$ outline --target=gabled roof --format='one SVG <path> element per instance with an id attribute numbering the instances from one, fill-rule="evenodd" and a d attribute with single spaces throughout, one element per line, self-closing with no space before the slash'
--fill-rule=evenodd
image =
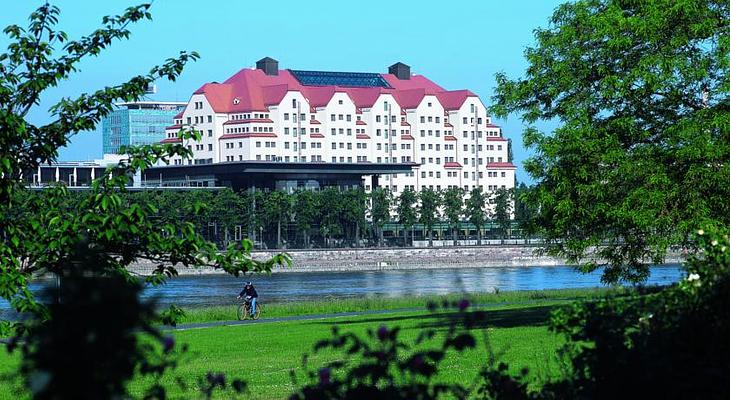
<path id="1" fill-rule="evenodd" d="M 468 90 L 458 90 L 456 91 L 444 91 L 436 94 L 439 101 L 443 106 L 445 110 L 456 110 L 461 108 L 467 98 L 472 97 L 478 97 L 474 93 Z"/>
<path id="2" fill-rule="evenodd" d="M 382 94 L 391 94 L 403 110 L 417 107 L 425 95 L 435 95 L 446 109 L 459 107 L 468 96 L 477 96 L 468 90 L 448 91 L 421 75 L 413 75 L 408 79 L 401 80 L 391 74 L 379 74 L 390 87 L 350 87 L 329 85 L 325 86 L 304 85 L 292 74 L 291 70 L 279 70 L 277 75 L 266 75 L 263 70 L 244 68 L 221 83 L 206 83 L 193 93 L 204 95 L 216 113 L 225 113 L 267 111 L 270 105 L 279 104 L 288 92 L 295 91 L 302 93 L 309 103 L 310 110 L 326 106 L 336 93 L 345 92 L 355 105 L 358 113 L 364 108 L 371 108 Z M 175 117 L 181 117 L 182 113 Z"/>

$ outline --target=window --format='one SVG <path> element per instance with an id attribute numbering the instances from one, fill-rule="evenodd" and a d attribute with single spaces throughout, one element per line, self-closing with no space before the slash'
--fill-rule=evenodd
<path id="1" fill-rule="evenodd" d="M 343 104 L 343 100 L 339 99 L 341 100 L 338 100 L 338 104 L 341 105 Z"/>
<path id="2" fill-rule="evenodd" d="M 213 132 L 212 130 L 208 130 L 208 137 L 212 137 L 213 136 Z"/>
<path id="3" fill-rule="evenodd" d="M 421 116 L 420 118 L 420 122 L 423 123 L 425 123 L 425 116 Z"/>
<path id="4" fill-rule="evenodd" d="M 331 114 L 331 121 L 334 121 L 332 122 L 336 121 L 336 116 L 335 114 Z"/>
<path id="5" fill-rule="evenodd" d="M 347 114 L 346 116 L 346 120 L 347 122 L 351 122 L 351 116 L 352 118 L 351 114 Z"/>
<path id="6" fill-rule="evenodd" d="M 333 143 L 330 144 L 333 146 L 331 146 L 333 150 L 337 149 L 337 144 L 333 142 Z"/>
<path id="7" fill-rule="evenodd" d="M 285 127 L 284 130 L 285 135 L 289 135 L 289 128 L 287 127 Z"/>
<path id="8" fill-rule="evenodd" d="M 208 144 L 208 151 L 213 151 L 213 146 L 212 144 Z"/>
<path id="9" fill-rule="evenodd" d="M 506 172 L 501 172 L 501 177 L 506 177 Z"/>
<path id="10" fill-rule="evenodd" d="M 381 122 L 381 117 L 380 115 L 376 115 L 376 122 L 379 122 L 377 123 Z"/>
<path id="11" fill-rule="evenodd" d="M 255 147 L 260 148 L 261 146 L 261 142 L 257 141 L 255 145 Z"/>
<path id="12" fill-rule="evenodd" d="M 338 120 L 342 121 L 344 119 L 344 115 L 343 114 L 339 114 L 338 116 Z"/>
<path id="13" fill-rule="evenodd" d="M 297 108 L 297 101 L 296 99 L 292 99 L 292 106 L 293 108 Z"/>
<path id="14" fill-rule="evenodd" d="M 284 113 L 284 120 L 287 121 L 289 120 L 289 115 L 288 113 Z"/>

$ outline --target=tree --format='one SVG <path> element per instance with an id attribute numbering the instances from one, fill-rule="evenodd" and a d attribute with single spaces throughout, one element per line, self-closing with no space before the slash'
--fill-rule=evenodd
<path id="1" fill-rule="evenodd" d="M 325 240 L 325 246 L 331 246 L 330 239 L 341 236 L 344 232 L 343 225 L 343 203 L 341 200 L 341 193 L 338 187 L 326 187 L 321 193 L 321 213 L 322 217 L 320 223 L 320 232 Z"/>
<path id="2" fill-rule="evenodd" d="M 417 199 L 416 193 L 408 188 L 406 188 L 398 198 L 397 210 L 398 222 L 404 227 L 404 246 L 408 246 L 408 231 L 412 229 L 417 219 L 416 207 Z"/>
<path id="3" fill-rule="evenodd" d="M 250 257 L 250 242 L 228 247 L 225 254 L 196 232 L 192 223 L 178 220 L 161 224 L 155 220 L 157 209 L 151 204 L 133 202 L 125 193 L 130 177 L 161 161 L 165 162 L 174 156 L 189 158 L 192 153 L 180 144 L 151 145 L 127 148 L 128 158 L 111 167 L 86 192 L 80 193 L 74 211 L 67 210 L 69 193 L 64 186 L 51 187 L 41 196 L 28 196 L 21 176 L 56 158 L 59 147 L 64 146 L 75 133 L 94 128 L 101 118 L 110 112 L 116 101 L 140 100 L 149 84 L 160 78 L 175 80 L 188 62 L 198 58 L 197 53 L 184 53 L 125 83 L 71 99 L 65 98 L 49 109 L 54 121 L 38 126 L 25 119 L 29 111 L 37 104 L 44 91 L 66 80 L 84 58 L 98 55 L 112 43 L 129 35 L 128 24 L 150 18 L 149 4 L 128 8 L 123 15 L 103 18 L 103 27 L 80 39 L 69 41 L 66 34 L 55 30 L 59 9 L 45 3 L 31 15 L 28 29 L 13 24 L 3 31 L 11 38 L 7 51 L 0 55 L 0 239 L 0 294 L 16 311 L 30 314 L 30 320 L 1 324 L 3 334 L 13 333 L 22 338 L 23 363 L 21 369 L 28 387 L 33 387 L 35 398 L 127 398 L 126 382 L 136 371 L 159 376 L 171 366 L 166 358 L 152 360 L 150 346 L 136 339 L 144 331 L 159 340 L 162 333 L 151 324 L 160 316 L 149 308 L 141 306 L 137 293 L 141 282 L 125 268 L 137 260 L 149 260 L 157 266 L 153 274 L 145 280 L 158 284 L 176 273 L 177 263 L 187 266 L 209 265 L 237 276 L 250 271 L 269 271 L 274 264 L 291 262 L 285 254 L 260 262 Z M 60 280 L 59 296 L 53 296 L 48 305 L 39 303 L 28 286 L 32 276 L 54 273 Z M 97 363 L 74 366 L 85 373 L 75 373 L 68 367 L 82 354 L 96 357 Z M 164 388 L 156 384 L 145 395 L 151 398 L 164 398 Z M 200 132 L 182 130 L 178 135 L 182 139 L 200 140 Z M 81 311 L 106 309 L 78 319 Z M 204 208 L 197 203 L 192 210 L 198 214 Z M 97 353 L 108 349 L 116 354 Z M 70 332 L 83 333 L 75 338 Z"/>
<path id="4" fill-rule="evenodd" d="M 469 198 L 465 201 L 465 211 L 469 221 L 477 228 L 477 244 L 481 246 L 482 233 L 482 229 L 486 223 L 487 217 L 486 209 L 485 209 L 487 201 L 486 197 L 481 186 L 476 186 L 471 190 Z"/>
<path id="5" fill-rule="evenodd" d="M 310 232 L 315 221 L 319 220 L 320 204 L 320 197 L 318 193 L 310 190 L 302 190 L 295 193 L 294 210 L 295 220 L 298 228 L 303 235 L 304 243 L 304 248 L 310 248 Z"/>
<path id="6" fill-rule="evenodd" d="M 502 238 L 506 238 L 508 235 L 511 227 L 512 215 L 512 191 L 504 188 L 499 188 L 493 193 L 494 213 L 494 219 L 498 224 Z"/>
<path id="7" fill-rule="evenodd" d="M 661 263 L 670 245 L 692 245 L 689 234 L 705 224 L 727 226 L 730 221 L 730 157 L 728 116 L 730 108 L 730 42 L 730 9 L 726 0 L 656 0 L 633 2 L 613 0 L 583 0 L 560 5 L 550 19 L 550 27 L 535 30 L 536 45 L 525 52 L 529 64 L 524 78 L 512 80 L 500 73 L 492 113 L 499 118 L 518 112 L 528 126 L 524 133 L 525 144 L 536 154 L 524 165 L 537 184 L 525 200 L 534 205 L 543 237 L 549 242 L 548 253 L 567 257 L 570 262 L 581 262 L 592 247 L 599 246 L 596 256 L 605 261 L 602 279 L 607 282 L 644 280 L 649 274 L 648 263 Z M 533 124 L 541 120 L 561 121 L 553 133 L 540 132 Z M 595 271 L 599 264 L 584 263 L 583 271 Z"/>
<path id="8" fill-rule="evenodd" d="M 269 222 L 276 225 L 277 229 L 277 247 L 278 249 L 282 248 L 282 223 L 288 221 L 291 213 L 291 196 L 288 194 L 280 190 L 274 190 L 268 194 L 264 203 L 265 211 Z"/>
<path id="9" fill-rule="evenodd" d="M 458 233 L 460 222 L 462 217 L 464 202 L 464 190 L 455 186 L 450 188 L 445 191 L 443 196 L 444 214 L 446 217 L 452 230 L 454 246 L 458 246 Z"/>
<path id="10" fill-rule="evenodd" d="M 441 204 L 441 193 L 429 188 L 424 188 L 418 195 L 420 202 L 418 210 L 419 218 L 419 222 L 424 225 L 427 231 L 429 243 L 429 247 L 433 247 L 433 242 L 432 229 L 434 225 L 439 219 L 439 208 Z"/>
<path id="11" fill-rule="evenodd" d="M 538 231 L 538 229 L 535 223 L 536 210 L 534 209 L 534 205 L 525 200 L 529 198 L 529 193 L 532 189 L 532 187 L 528 187 L 523 183 L 521 183 L 514 188 L 514 218 L 526 240 L 530 236 Z"/>
<path id="12" fill-rule="evenodd" d="M 352 227 L 353 235 L 355 243 L 355 247 L 360 247 L 360 236 L 361 232 L 366 225 L 367 197 L 362 187 L 345 191 L 339 200 L 343 203 L 343 215 L 344 223 Z"/>
<path id="13" fill-rule="evenodd" d="M 391 209 L 392 197 L 390 192 L 380 187 L 376 187 L 370 194 L 370 217 L 374 228 L 375 228 L 378 239 L 378 246 L 383 247 L 383 228 L 385 223 L 391 220 Z"/>

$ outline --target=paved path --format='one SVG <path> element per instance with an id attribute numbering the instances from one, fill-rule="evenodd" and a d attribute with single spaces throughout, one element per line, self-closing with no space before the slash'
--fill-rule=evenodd
<path id="1" fill-rule="evenodd" d="M 251 324 L 274 323 L 281 322 L 318 320 L 345 317 L 390 314 L 408 312 L 426 311 L 425 307 L 413 307 L 411 308 L 405 308 L 348 312 L 291 316 L 259 319 L 260 320 L 248 320 L 240 321 L 236 320 L 199 323 L 181 324 L 175 327 L 169 326 L 164 326 L 162 330 L 177 331 L 181 331 L 214 327 L 231 326 L 235 326 Z M 577 300 L 578 299 L 561 298 L 559 299 L 541 299 L 512 302 L 500 302 L 474 305 L 472 308 L 477 309 L 489 308 L 501 306 L 520 305 L 561 302 Z"/>

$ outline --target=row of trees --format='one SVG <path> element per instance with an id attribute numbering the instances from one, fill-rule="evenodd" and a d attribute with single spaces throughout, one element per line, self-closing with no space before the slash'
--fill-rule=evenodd
<path id="1" fill-rule="evenodd" d="M 433 246 L 434 228 L 438 226 L 445 232 L 445 224 L 456 246 L 463 228 L 476 232 L 477 243 L 480 244 L 487 225 L 491 220 L 501 238 L 511 233 L 514 193 L 527 190 L 523 184 L 517 191 L 501 189 L 490 195 L 477 188 L 468 193 L 457 187 L 443 191 L 428 189 L 418 192 L 407 190 L 396 196 L 384 189 L 378 188 L 368 194 L 361 189 L 342 190 L 332 187 L 317 191 L 304 190 L 292 193 L 277 191 L 251 191 L 235 192 L 229 189 L 218 191 L 201 190 L 181 191 L 148 191 L 127 193 L 121 197 L 126 204 L 151 204 L 157 209 L 153 217 L 161 225 L 179 221 L 191 222 L 199 233 L 210 239 L 224 245 L 248 237 L 259 245 L 265 244 L 281 248 L 324 246 L 331 247 L 354 245 L 359 247 L 364 241 L 379 246 L 386 246 L 385 233 L 405 245 L 412 244 L 417 228 L 429 242 L 429 246 Z M 70 192 L 65 202 L 65 208 L 70 211 L 77 209 L 85 195 L 80 192 Z M 28 196 L 47 196 L 42 192 L 27 192 Z M 525 219 L 524 213 L 517 213 L 519 218 Z M 518 210 L 523 209 L 517 199 Z"/>

